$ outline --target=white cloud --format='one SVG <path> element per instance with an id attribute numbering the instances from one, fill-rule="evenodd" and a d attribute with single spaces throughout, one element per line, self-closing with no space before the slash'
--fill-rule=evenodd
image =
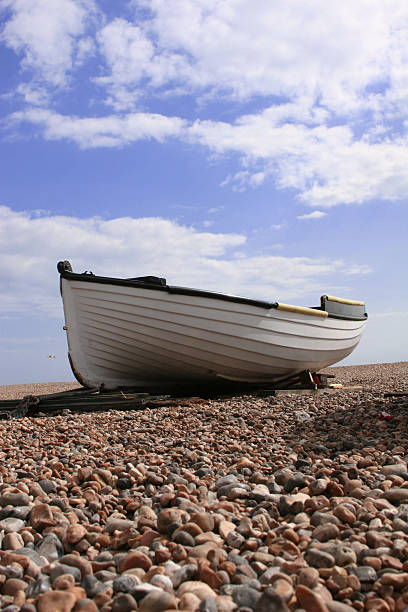
<path id="1" fill-rule="evenodd" d="M 384 312 L 375 312 L 370 315 L 370 318 L 380 318 L 378 319 L 388 318 L 392 319 L 397 320 L 401 318 L 408 318 L 408 311 L 388 311 Z"/>
<path id="2" fill-rule="evenodd" d="M 85 219 L 70 217 L 15 212 L 4 206 L 0 206 L 0 256 L 1 260 L 0 279 L 3 289 L 0 313 L 5 316 L 27 313 L 43 313 L 60 316 L 61 309 L 58 293 L 58 280 L 55 266 L 58 260 L 70 259 L 76 271 L 90 270 L 101 275 L 127 277 L 151 274 L 167 277 L 169 283 L 233 293 L 272 300 L 293 299 L 309 296 L 316 302 L 321 293 L 339 290 L 339 278 L 346 277 L 350 262 L 302 257 L 254 256 L 245 252 L 246 238 L 239 234 L 224 234 L 201 231 L 163 218 L 119 218 L 108 220 L 96 217 Z"/>
<path id="3" fill-rule="evenodd" d="M 41 128 L 46 139 L 53 140 L 69 140 L 75 142 L 82 148 L 107 147 L 119 147 L 142 139 L 153 139 L 161 142 L 168 138 L 177 136 L 180 132 L 184 123 L 182 119 L 149 113 L 132 113 L 125 115 L 113 115 L 106 117 L 85 117 L 85 118 L 66 116 L 44 109 L 31 108 L 24 111 L 16 112 L 8 118 L 10 123 L 30 123 Z"/>
<path id="4" fill-rule="evenodd" d="M 145 67 L 152 60 L 154 49 L 152 42 L 145 36 L 141 28 L 122 19 L 117 18 L 107 25 L 98 33 L 97 38 L 100 47 L 110 71 L 110 76 L 94 78 L 95 82 L 106 87 L 109 91 L 108 102 L 117 110 L 127 109 L 133 106 L 133 102 L 139 95 L 139 82 L 145 73 Z M 135 92 L 130 91 L 133 86 Z"/>
<path id="5" fill-rule="evenodd" d="M 391 111 L 406 105 L 407 80 L 405 71 L 408 21 L 405 0 L 391 0 L 386 4 L 381 0 L 347 0 L 327 7 L 325 0 L 311 0 L 306 4 L 258 0 L 256 12 L 250 0 L 151 0 L 134 2 L 135 20 L 121 14 L 121 7 L 115 7 L 118 15 L 99 28 L 102 16 L 93 0 L 1 0 L 0 6 L 10 15 L 2 34 L 4 42 L 22 56 L 23 66 L 50 83 L 61 86 L 79 57 L 85 57 L 97 46 L 104 65 L 103 75 L 93 74 L 98 83 L 107 88 L 107 98 L 115 106 L 121 96 L 131 104 L 141 87 L 145 93 L 165 86 L 172 91 L 190 92 L 199 95 L 221 94 L 238 99 L 248 99 L 254 96 L 276 96 L 289 100 L 299 114 L 299 104 L 304 107 L 302 113 L 322 118 L 330 113 L 341 114 L 369 108 L 375 111 L 385 102 Z"/>
<path id="6" fill-rule="evenodd" d="M 327 6 L 326 0 L 311 0 L 307 3 L 259 0 L 255 12 L 251 0 L 140 0 L 129 3 L 134 15 L 117 2 L 109 19 L 94 0 L 0 0 L 5 18 L 1 40 L 21 58 L 22 78 L 15 90 L 28 104 L 12 118 L 37 125 L 47 139 L 68 139 L 83 147 L 120 147 L 149 137 L 161 141 L 171 136 L 193 145 L 206 147 L 214 158 L 231 155 L 239 168 L 221 183 L 239 191 L 271 181 L 280 189 L 294 189 L 304 204 L 320 208 L 346 203 L 362 203 L 373 199 L 394 200 L 408 197 L 408 151 L 407 128 L 403 121 L 408 114 L 408 13 L 406 0 L 347 0 Z M 205 121 L 199 116 L 207 101 L 234 100 L 233 118 L 239 115 L 240 104 L 255 101 L 257 110 L 223 122 L 216 113 L 207 112 Z M 75 84 L 81 91 L 81 115 L 51 109 L 56 88 L 60 105 L 62 88 Z M 188 118 L 167 115 L 166 99 L 188 93 Z M 105 103 L 114 110 L 106 116 L 91 116 L 91 106 L 100 102 L 102 89 Z M 86 74 L 74 72 L 90 58 Z M 50 106 L 40 112 L 31 106 Z"/>
<path id="7" fill-rule="evenodd" d="M 313 212 L 297 216 L 297 219 L 303 220 L 308 219 L 319 219 L 327 215 L 327 214 L 328 213 L 317 210 L 313 211 Z"/>
<path id="8" fill-rule="evenodd" d="M 349 126 L 330 127 L 288 123 L 276 123 L 274 109 L 268 109 L 257 115 L 245 115 L 233 123 L 197 120 L 190 124 L 182 118 L 150 113 L 115 114 L 103 117 L 84 117 L 66 116 L 46 109 L 29 108 L 12 114 L 9 118 L 9 124 L 30 123 L 41 129 L 45 138 L 51 140 L 65 139 L 75 142 L 82 148 L 107 147 L 122 147 L 138 140 L 153 139 L 162 142 L 170 138 L 204 146 L 216 155 L 238 154 L 245 169 L 225 179 L 221 185 L 229 185 L 239 192 L 250 186 L 255 188 L 268 178 L 273 178 L 280 189 L 290 188 L 297 190 L 299 199 L 309 206 L 329 207 L 340 204 L 361 203 L 377 198 L 385 200 L 398 200 L 408 196 L 408 141 L 402 138 L 380 142 L 372 142 L 366 137 L 355 140 Z"/>
<path id="9" fill-rule="evenodd" d="M 67 76 L 72 70 L 79 58 L 84 59 L 85 49 L 80 39 L 85 34 L 89 20 L 94 16 L 96 10 L 93 0 L 1 0 L 0 8 L 10 15 L 1 34 L 1 40 L 9 47 L 22 57 L 22 67 L 33 74 L 30 90 L 37 88 L 35 83 L 46 83 L 51 86 L 61 87 L 66 85 Z M 24 89 L 20 89 L 20 93 L 24 93 Z"/>
<path id="10" fill-rule="evenodd" d="M 178 76 L 181 83 L 193 89 L 210 89 L 240 98 L 256 95 L 273 95 L 293 98 L 293 94 L 322 99 L 322 104 L 336 108 L 355 107 L 362 89 L 369 83 L 375 83 L 388 76 L 386 71 L 391 35 L 394 28 L 400 28 L 405 4 L 400 0 L 392 0 L 386 7 L 381 0 L 360 0 L 357 4 L 352 0 L 330 5 L 329 11 L 324 0 L 312 0 L 306 4 L 264 0 L 258 0 L 255 12 L 251 0 L 174 0 L 170 3 L 166 0 L 149 0 L 145 5 L 151 12 L 151 18 L 143 25 L 157 42 L 156 55 L 166 57 L 170 54 L 178 54 L 184 61 L 180 62 Z M 394 50 L 400 55 L 404 40 Z M 134 2 L 135 7 L 139 8 L 141 2 Z"/>
<path id="11" fill-rule="evenodd" d="M 299 199 L 311 206 L 328 207 L 343 203 L 362 203 L 375 198 L 386 200 L 398 200 L 408 196 L 408 141 L 406 137 L 386 138 L 381 142 L 372 140 L 367 136 L 355 138 L 349 126 L 328 127 L 324 125 L 312 126 L 302 123 L 277 122 L 273 107 L 255 115 L 242 116 L 234 123 L 196 120 L 188 130 L 187 137 L 191 142 L 202 144 L 218 155 L 237 153 L 241 155 L 241 164 L 246 168 L 225 179 L 222 185 L 229 184 L 239 192 L 248 186 L 255 187 L 268 178 L 273 178 L 279 188 L 292 188 L 298 191 Z"/>

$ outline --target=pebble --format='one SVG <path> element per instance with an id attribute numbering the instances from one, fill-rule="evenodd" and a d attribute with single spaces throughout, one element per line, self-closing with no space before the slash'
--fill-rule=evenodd
<path id="1" fill-rule="evenodd" d="M 315 568 L 327 568 L 331 567 L 335 565 L 335 560 L 334 556 L 329 553 L 324 551 L 317 548 L 309 548 L 306 555 L 307 560 L 310 565 Z"/>
<path id="2" fill-rule="evenodd" d="M 25 521 L 14 517 L 10 517 L 4 519 L 0 521 L 0 531 L 4 531 L 5 533 L 18 532 L 26 526 Z"/>
<path id="3" fill-rule="evenodd" d="M 333 368 L 343 384 L 364 384 L 366 391 L 321 392 L 311 395 L 241 394 L 196 401 L 187 398 L 141 410 L 57 414 L 0 421 L 1 474 L 0 485 L 0 560 L 1 608 L 7 612 L 22 611 L 126 612 L 138 609 L 147 612 L 181 609 L 205 612 L 296 612 L 364 612 L 373 609 L 385 612 L 404 611 L 408 582 L 408 457 L 406 400 L 403 396 L 385 397 L 384 391 L 406 392 L 408 377 L 407 363 Z M 377 418 L 383 410 L 391 415 L 390 421 Z"/>
<path id="4" fill-rule="evenodd" d="M 38 546 L 37 551 L 39 555 L 46 558 L 50 562 L 54 561 L 63 556 L 64 552 L 64 548 L 59 538 L 55 533 L 51 532 L 44 537 L 40 542 Z"/>
<path id="5" fill-rule="evenodd" d="M 38 612 L 71 612 L 76 604 L 76 596 L 70 592 L 54 590 L 56 591 L 49 591 L 39 596 L 37 604 L 37 608 Z"/>
<path id="6" fill-rule="evenodd" d="M 254 609 L 260 597 L 260 592 L 256 589 L 247 585 L 240 586 L 235 586 L 232 590 L 231 595 L 234 602 L 239 608 L 245 608 Z"/>
<path id="7" fill-rule="evenodd" d="M 288 607 L 285 600 L 278 594 L 274 588 L 268 587 L 263 592 L 260 598 L 258 599 L 254 608 L 255 612 L 290 612 Z"/>
<path id="8" fill-rule="evenodd" d="M 296 589 L 296 596 L 298 601 L 302 608 L 307 612 L 328 612 L 328 609 L 321 597 L 312 590 L 307 587 L 303 585 L 299 585 Z"/>
<path id="9" fill-rule="evenodd" d="M 177 598 L 173 595 L 169 593 L 162 591 L 154 591 L 145 596 L 142 600 L 140 605 L 140 609 L 144 612 L 161 612 L 168 609 L 177 608 Z"/>
<path id="10" fill-rule="evenodd" d="M 393 504 L 398 505 L 398 504 L 408 502 L 408 489 L 398 488 L 391 488 L 384 492 L 384 498 L 389 501 Z"/>

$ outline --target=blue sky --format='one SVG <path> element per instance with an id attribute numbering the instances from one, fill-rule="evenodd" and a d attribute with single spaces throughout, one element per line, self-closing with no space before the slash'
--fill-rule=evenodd
<path id="1" fill-rule="evenodd" d="M 408 360 L 407 257 L 408 137 L 408 8 L 405 0 L 344 0 L 340 3 L 291 0 L 133 0 L 112 3 L 105 0 L 0 0 L 0 284 L 0 384 L 73 379 L 67 361 L 56 261 L 69 258 L 75 270 L 127 277 L 148 274 L 166 276 L 168 282 L 305 305 L 316 305 L 322 292 L 365 300 L 370 319 L 359 347 L 344 363 L 369 363 Z"/>

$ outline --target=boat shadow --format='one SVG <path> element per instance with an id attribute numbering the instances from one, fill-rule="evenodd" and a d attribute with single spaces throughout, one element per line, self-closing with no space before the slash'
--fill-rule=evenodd
<path id="1" fill-rule="evenodd" d="M 338 402 L 333 402 L 333 406 L 324 405 L 324 409 L 307 414 L 307 410 L 296 410 L 296 403 L 293 407 L 295 418 L 297 414 L 301 416 L 294 424 L 290 437 L 290 445 L 298 450 L 299 456 L 308 456 L 312 453 L 317 457 L 333 458 L 339 455 L 364 454 L 364 449 L 374 448 L 381 452 L 390 451 L 399 446 L 404 447 L 404 454 L 408 452 L 408 394 L 379 394 L 378 397 L 364 399 L 364 392 L 354 393 L 346 399 L 341 398 L 344 405 L 340 410 Z"/>

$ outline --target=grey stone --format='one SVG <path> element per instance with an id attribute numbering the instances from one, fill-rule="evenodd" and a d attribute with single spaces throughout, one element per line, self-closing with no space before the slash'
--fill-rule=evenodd
<path id="1" fill-rule="evenodd" d="M 232 561 L 238 567 L 242 565 L 249 566 L 248 560 L 244 557 L 240 556 L 240 555 L 233 552 L 231 552 L 228 556 L 228 560 Z"/>
<path id="2" fill-rule="evenodd" d="M 95 576 L 96 578 L 104 583 L 111 582 L 118 576 L 115 572 L 107 570 L 101 570 L 97 572 L 96 571 Z M 134 577 L 135 580 L 139 582 L 136 577 Z"/>
<path id="3" fill-rule="evenodd" d="M 41 557 L 39 553 L 33 549 L 28 547 L 24 547 L 13 551 L 17 554 L 22 555 L 27 557 L 36 565 L 41 568 L 47 565 L 47 562 L 43 559 Z"/>
<path id="4" fill-rule="evenodd" d="M 168 592 L 172 592 L 173 588 L 173 585 L 169 577 L 165 575 L 161 574 L 155 574 L 150 580 L 150 584 L 152 584 Z"/>
<path id="5" fill-rule="evenodd" d="M 20 492 L 21 493 L 4 492 L 0 497 L 0 506 L 5 506 L 9 505 L 16 506 L 28 506 L 30 503 L 30 498 L 27 494 Z"/>
<path id="6" fill-rule="evenodd" d="M 255 499 L 257 502 L 261 502 L 269 498 L 271 492 L 269 487 L 263 484 L 257 484 L 252 490 L 250 494 L 251 499 Z M 280 486 L 279 489 L 280 491 Z"/>
<path id="7" fill-rule="evenodd" d="M 228 497 L 230 493 L 233 489 L 240 489 L 246 492 L 247 492 L 249 488 L 248 485 L 244 485 L 241 483 L 234 482 L 232 483 L 223 485 L 223 486 L 217 488 L 217 497 L 219 498 L 223 496 L 224 496 Z"/>
<path id="8" fill-rule="evenodd" d="M 289 609 L 285 601 L 276 591 L 273 587 L 267 587 L 263 592 L 261 596 L 258 600 L 254 609 L 257 612 L 289 612 Z"/>
<path id="9" fill-rule="evenodd" d="M 53 562 L 64 555 L 64 548 L 59 538 L 53 533 L 48 533 L 44 538 L 37 547 L 38 554 L 46 558 L 49 562 Z"/>
<path id="10" fill-rule="evenodd" d="M 137 586 L 131 593 L 135 600 L 139 602 L 141 600 L 145 597 L 150 593 L 154 591 L 162 594 L 163 590 L 149 583 L 143 583 L 139 585 L 137 585 Z"/>
<path id="11" fill-rule="evenodd" d="M 311 495 L 315 496 L 323 494 L 326 490 L 329 482 L 327 479 L 322 478 L 318 478 L 310 483 L 309 486 L 309 490 Z"/>
<path id="12" fill-rule="evenodd" d="M 185 531 L 182 530 L 176 533 L 172 539 L 173 539 L 173 541 L 184 546 L 188 546 L 191 547 L 195 545 L 194 537 L 189 533 Z"/>
<path id="13" fill-rule="evenodd" d="M 87 596 L 92 599 L 99 593 L 104 592 L 109 586 L 103 582 L 99 581 L 95 576 L 90 575 L 86 575 L 83 579 L 81 585 L 85 589 Z"/>
<path id="14" fill-rule="evenodd" d="M 246 540 L 246 538 L 235 530 L 234 530 L 230 532 L 229 533 L 226 540 L 227 544 L 233 548 L 239 549 Z"/>
<path id="15" fill-rule="evenodd" d="M 129 593 L 120 593 L 114 597 L 111 608 L 111 612 L 130 612 L 136 609 L 138 605 L 134 597 Z"/>
<path id="16" fill-rule="evenodd" d="M 127 477 L 121 477 L 123 478 L 119 478 L 116 485 L 118 490 L 126 490 L 131 488 L 132 486 L 132 481 Z"/>
<path id="17" fill-rule="evenodd" d="M 208 475 L 213 475 L 213 470 L 209 469 L 211 468 L 202 467 L 195 471 L 195 475 L 201 478 Z"/>
<path id="18" fill-rule="evenodd" d="M 331 523 L 337 525 L 341 524 L 341 521 L 337 517 L 330 513 L 327 513 L 316 511 L 311 515 L 310 521 L 311 525 L 316 526 L 328 523 Z"/>
<path id="19" fill-rule="evenodd" d="M 111 534 L 115 531 L 126 531 L 131 528 L 134 524 L 133 520 L 117 518 L 112 518 L 107 520 L 104 530 L 110 534 Z"/>
<path id="20" fill-rule="evenodd" d="M 303 410 L 298 410 L 294 412 L 294 414 L 295 420 L 299 423 L 301 423 L 306 424 L 311 422 L 312 420 L 311 416 L 307 411 Z"/>
<path id="21" fill-rule="evenodd" d="M 55 482 L 51 480 L 45 479 L 39 481 L 39 484 L 45 493 L 49 494 L 52 493 L 57 493 L 57 490 Z"/>
<path id="22" fill-rule="evenodd" d="M 18 518 L 13 517 L 9 517 L 4 519 L 0 521 L 0 531 L 3 530 L 7 533 L 14 532 L 18 532 L 25 527 L 25 521 L 22 520 Z"/>
<path id="23" fill-rule="evenodd" d="M 285 492 L 290 493 L 296 488 L 303 488 L 307 483 L 307 477 L 301 472 L 295 472 L 284 485 L 284 488 Z"/>
<path id="24" fill-rule="evenodd" d="M 14 565 L 2 566 L 0 564 L 0 574 L 6 576 L 6 578 L 17 578 L 22 579 L 24 575 L 24 571 L 22 567 L 17 565 L 12 566 Z"/>
<path id="25" fill-rule="evenodd" d="M 337 565 L 342 566 L 357 562 L 357 556 L 354 550 L 348 546 L 340 545 L 336 549 L 334 553 L 335 559 Z"/>
<path id="26" fill-rule="evenodd" d="M 260 597 L 260 592 L 251 587 L 247 585 L 241 585 L 235 586 L 229 585 L 232 586 L 232 591 L 231 595 L 234 602 L 239 608 L 246 607 L 250 609 L 254 609 Z"/>
<path id="27" fill-rule="evenodd" d="M 30 506 L 16 506 L 12 507 L 8 506 L 1 509 L 0 514 L 0 518 L 1 520 L 5 518 L 12 517 L 24 520 L 27 518 L 32 509 Z"/>
<path id="28" fill-rule="evenodd" d="M 174 588 L 177 588 L 181 583 L 192 579 L 197 573 L 197 566 L 194 564 L 188 564 L 181 566 L 171 561 L 167 561 L 164 565 L 166 575 L 170 578 Z"/>
<path id="29" fill-rule="evenodd" d="M 407 472 L 407 464 L 402 462 L 396 464 L 386 465 L 381 468 L 381 473 L 387 476 L 392 475 L 402 476 L 403 474 Z"/>
<path id="30" fill-rule="evenodd" d="M 239 482 L 238 479 L 235 475 L 231 474 L 220 478 L 216 481 L 214 486 L 216 490 L 217 490 L 222 487 L 233 484 L 235 485 Z"/>
<path id="31" fill-rule="evenodd" d="M 54 565 L 50 571 L 50 578 L 52 583 L 59 576 L 66 574 L 70 574 L 74 577 L 75 581 L 79 583 L 81 579 L 81 572 L 79 568 L 73 566 L 67 565 L 61 563 L 61 564 Z"/>
<path id="32" fill-rule="evenodd" d="M 131 575 L 126 574 L 122 574 L 113 580 L 113 588 L 114 592 L 130 593 L 133 594 L 140 583 L 139 580 Z"/>
<path id="33" fill-rule="evenodd" d="M 218 609 L 215 600 L 211 597 L 209 596 L 202 600 L 199 607 L 199 611 L 202 612 L 217 612 Z"/>
<path id="34" fill-rule="evenodd" d="M 275 574 L 280 573 L 281 573 L 281 570 L 279 566 L 271 566 L 264 572 L 260 575 L 259 580 L 261 584 L 266 585 L 270 584 L 271 579 Z"/>
<path id="35" fill-rule="evenodd" d="M 374 582 L 377 578 L 377 574 L 375 570 L 370 566 L 360 566 L 350 569 L 358 578 L 362 583 L 367 582 Z"/>
<path id="36" fill-rule="evenodd" d="M 335 566 L 335 559 L 333 555 L 322 550 L 315 548 L 309 548 L 306 554 L 306 558 L 308 563 L 313 567 L 318 568 L 327 568 Z"/>
<path id="37" fill-rule="evenodd" d="M 233 501 L 237 499 L 242 499 L 247 498 L 249 494 L 247 490 L 240 486 L 233 486 L 228 488 L 227 498 L 229 501 Z M 220 489 L 218 491 L 222 491 L 224 488 Z"/>
<path id="38" fill-rule="evenodd" d="M 36 598 L 39 594 L 47 592 L 51 589 L 51 579 L 47 576 L 42 576 L 37 580 L 30 583 L 25 591 L 26 597 L 29 598 Z"/>
<path id="39" fill-rule="evenodd" d="M 388 501 L 396 505 L 403 503 L 408 501 L 408 489 L 400 488 L 391 488 L 383 493 L 383 497 Z"/>

